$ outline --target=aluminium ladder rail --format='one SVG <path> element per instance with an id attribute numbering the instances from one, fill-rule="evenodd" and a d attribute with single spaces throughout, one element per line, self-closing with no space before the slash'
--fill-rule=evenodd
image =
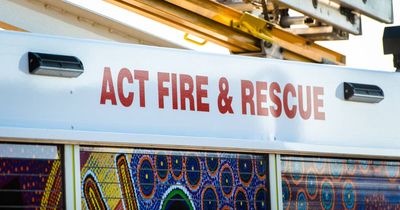
<path id="1" fill-rule="evenodd" d="M 302 37 L 292 34 L 265 20 L 231 8 L 216 2 L 208 0 L 109 0 L 106 1 L 115 5 L 129 10 L 178 29 L 224 46 L 234 53 L 248 53 L 261 51 L 260 40 L 276 44 L 284 49 L 282 53 L 284 59 L 321 63 L 328 63 L 340 65 L 344 65 L 345 61 L 345 56 L 317 44 Z"/>

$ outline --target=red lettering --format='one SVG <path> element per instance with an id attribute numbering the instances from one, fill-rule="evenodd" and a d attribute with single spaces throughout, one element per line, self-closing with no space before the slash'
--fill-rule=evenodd
<path id="1" fill-rule="evenodd" d="M 323 96 L 324 92 L 324 91 L 323 87 L 313 87 L 313 100 L 314 114 L 314 118 L 317 120 L 325 120 L 325 112 L 320 112 L 319 108 L 323 108 L 324 107 L 323 100 L 318 98 L 320 97 L 318 96 Z"/>
<path id="2" fill-rule="evenodd" d="M 136 70 L 134 72 L 134 78 L 139 81 L 139 91 L 140 103 L 140 107 L 145 107 L 145 87 L 144 82 L 148 80 L 148 71 Z"/>
<path id="3" fill-rule="evenodd" d="M 120 101 L 123 106 L 128 107 L 132 105 L 134 97 L 134 93 L 132 92 L 128 92 L 128 96 L 126 97 L 125 97 L 123 89 L 123 80 L 126 78 L 128 82 L 128 83 L 132 84 L 133 82 L 133 78 L 130 72 L 127 68 L 122 68 L 119 73 L 118 76 L 117 84 L 118 90 L 118 94 Z"/>
<path id="4" fill-rule="evenodd" d="M 241 80 L 241 87 L 242 105 L 242 114 L 245 115 L 247 114 L 247 106 L 245 105 L 249 104 L 250 106 L 250 111 L 251 115 L 255 115 L 255 107 L 253 98 L 254 96 L 254 88 L 252 82 L 248 80 Z M 249 93 L 247 95 L 246 93 L 248 89 Z"/>
<path id="5" fill-rule="evenodd" d="M 298 111 L 301 118 L 307 120 L 313 116 L 315 120 L 325 120 L 324 103 L 324 88 L 309 86 L 298 85 L 297 91 L 293 84 L 289 83 L 284 86 L 283 91 L 277 82 L 268 83 L 263 81 L 255 81 L 255 87 L 251 80 L 241 80 L 242 114 L 249 115 L 268 116 L 270 112 L 273 117 L 278 118 L 284 113 L 289 119 L 295 118 Z M 171 95 L 172 108 L 175 109 L 206 112 L 210 112 L 210 104 L 204 101 L 208 98 L 208 77 L 198 75 L 194 78 L 187 74 L 181 74 L 158 72 L 158 101 L 160 110 L 165 108 L 165 97 Z M 140 107 L 146 107 L 145 89 L 146 83 L 149 79 L 149 71 L 137 70 L 133 72 L 126 68 L 122 68 L 118 73 L 117 84 L 118 98 L 121 104 L 126 107 L 130 107 L 134 102 L 134 92 L 126 90 L 126 86 L 131 87 L 136 79 L 138 82 L 138 89 L 139 93 Z M 106 104 L 108 100 L 113 105 L 117 105 L 117 100 L 113 82 L 112 73 L 110 67 L 104 67 L 100 104 Z M 228 97 L 229 87 L 226 83 L 220 84 L 220 90 L 224 97 Z M 219 102 L 218 106 L 222 114 L 220 106 L 226 106 Z M 230 105 L 231 101 L 224 101 Z M 220 100 L 221 93 L 217 99 Z"/>
<path id="6" fill-rule="evenodd" d="M 296 92 L 294 87 L 292 84 L 288 83 L 289 84 L 286 84 L 284 89 L 283 96 L 283 104 L 285 113 L 287 117 L 291 119 L 295 117 L 297 110 L 297 106 L 295 105 L 294 104 L 290 110 L 288 101 L 289 93 L 291 94 L 294 99 L 296 96 Z"/>
<path id="7" fill-rule="evenodd" d="M 169 73 L 158 72 L 158 92 L 159 108 L 164 108 L 164 96 L 168 96 L 169 94 L 168 88 L 164 87 L 164 82 L 169 82 Z"/>
<path id="8" fill-rule="evenodd" d="M 274 106 L 270 106 L 270 111 L 272 115 L 273 116 L 277 118 L 280 117 L 280 116 L 282 112 L 282 104 L 281 99 L 275 94 L 277 93 L 281 93 L 281 90 L 279 84 L 275 82 L 272 82 L 270 86 L 269 93 L 271 101 L 276 105 Z"/>
<path id="9" fill-rule="evenodd" d="M 177 76 L 174 72 L 171 77 L 172 94 L 172 104 L 173 109 L 178 109 L 178 104 L 177 87 Z"/>
<path id="10" fill-rule="evenodd" d="M 109 67 L 105 67 L 104 69 L 102 86 L 102 90 L 101 95 L 100 104 L 105 104 L 106 102 L 106 100 L 110 100 L 113 106 L 117 104 L 116 99 L 115 92 L 112 79 L 111 71 Z"/>
<path id="11" fill-rule="evenodd" d="M 180 77 L 180 88 L 181 104 L 181 108 L 182 110 L 186 110 L 186 99 L 190 100 L 189 101 L 190 110 L 193 111 L 195 110 L 194 103 L 193 91 L 194 87 L 193 84 L 193 80 L 191 76 L 190 75 L 182 74 L 178 77 Z M 187 88 L 186 90 L 186 86 L 187 84 Z"/>
<path id="12" fill-rule="evenodd" d="M 196 76 L 196 91 L 197 111 L 209 112 L 209 105 L 208 103 L 204 103 L 202 102 L 202 98 L 207 98 L 208 94 L 206 89 L 202 89 L 202 85 L 208 85 L 208 77 L 204 76 Z"/>
<path id="13" fill-rule="evenodd" d="M 304 119 L 306 120 L 310 118 L 311 114 L 311 88 L 310 86 L 306 86 L 306 105 L 307 109 L 305 111 L 304 107 L 303 94 L 303 90 L 301 85 L 299 85 L 298 88 L 298 96 L 299 108 L 300 116 Z"/>
<path id="14" fill-rule="evenodd" d="M 262 107 L 262 103 L 266 103 L 267 101 L 267 95 L 262 93 L 263 89 L 265 92 L 267 89 L 267 83 L 265 82 L 261 82 L 257 81 L 256 84 L 256 89 L 257 107 L 257 115 L 266 116 L 268 116 L 268 109 L 264 107 Z"/>

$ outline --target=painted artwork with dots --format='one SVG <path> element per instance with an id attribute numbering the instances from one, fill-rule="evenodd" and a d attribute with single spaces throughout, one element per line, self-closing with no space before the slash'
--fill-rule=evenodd
<path id="1" fill-rule="evenodd" d="M 282 156 L 281 160 L 282 176 L 282 193 L 283 205 L 285 210 L 294 209 L 323 209 L 327 210 L 340 209 L 348 210 L 361 209 L 400 209 L 400 162 L 396 161 L 380 160 L 348 159 L 287 156 Z"/>
<path id="2" fill-rule="evenodd" d="M 246 210 L 255 209 L 269 209 L 268 173 L 268 156 L 224 153 L 198 152 L 164 151 L 166 150 L 112 149 L 102 148 L 98 149 L 88 148 L 81 148 L 82 209 L 164 209 L 168 210 L 179 209 L 205 209 L 209 210 L 218 209 L 242 209 Z"/>
<path id="3" fill-rule="evenodd" d="M 0 209 L 65 209 L 64 204 L 64 190 L 62 150 L 61 146 L 24 145 L 21 144 L 0 144 Z"/>

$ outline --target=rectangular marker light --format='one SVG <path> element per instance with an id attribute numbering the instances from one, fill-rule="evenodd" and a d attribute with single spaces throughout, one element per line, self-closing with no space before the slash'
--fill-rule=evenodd
<path id="1" fill-rule="evenodd" d="M 383 90 L 379 87 L 375 85 L 363 84 L 344 82 L 344 96 L 345 100 L 358 102 L 371 103 L 379 103 L 380 101 L 384 99 L 384 94 Z"/>
<path id="2" fill-rule="evenodd" d="M 77 58 L 73 56 L 59 55 L 39 53 L 33 52 L 28 52 L 29 71 L 31 74 L 51 76 L 62 77 L 67 77 L 69 78 L 73 77 L 77 77 L 84 72 L 84 68 L 82 62 Z"/>

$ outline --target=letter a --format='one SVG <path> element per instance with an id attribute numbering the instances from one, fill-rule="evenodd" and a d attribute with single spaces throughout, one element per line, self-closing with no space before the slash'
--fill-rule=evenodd
<path id="1" fill-rule="evenodd" d="M 109 67 L 105 67 L 104 70 L 102 87 L 100 104 L 105 104 L 106 102 L 106 100 L 111 100 L 112 105 L 116 105 L 117 104 L 116 99 L 113 83 L 112 78 L 111 71 Z M 108 90 L 110 91 L 107 91 Z"/>

